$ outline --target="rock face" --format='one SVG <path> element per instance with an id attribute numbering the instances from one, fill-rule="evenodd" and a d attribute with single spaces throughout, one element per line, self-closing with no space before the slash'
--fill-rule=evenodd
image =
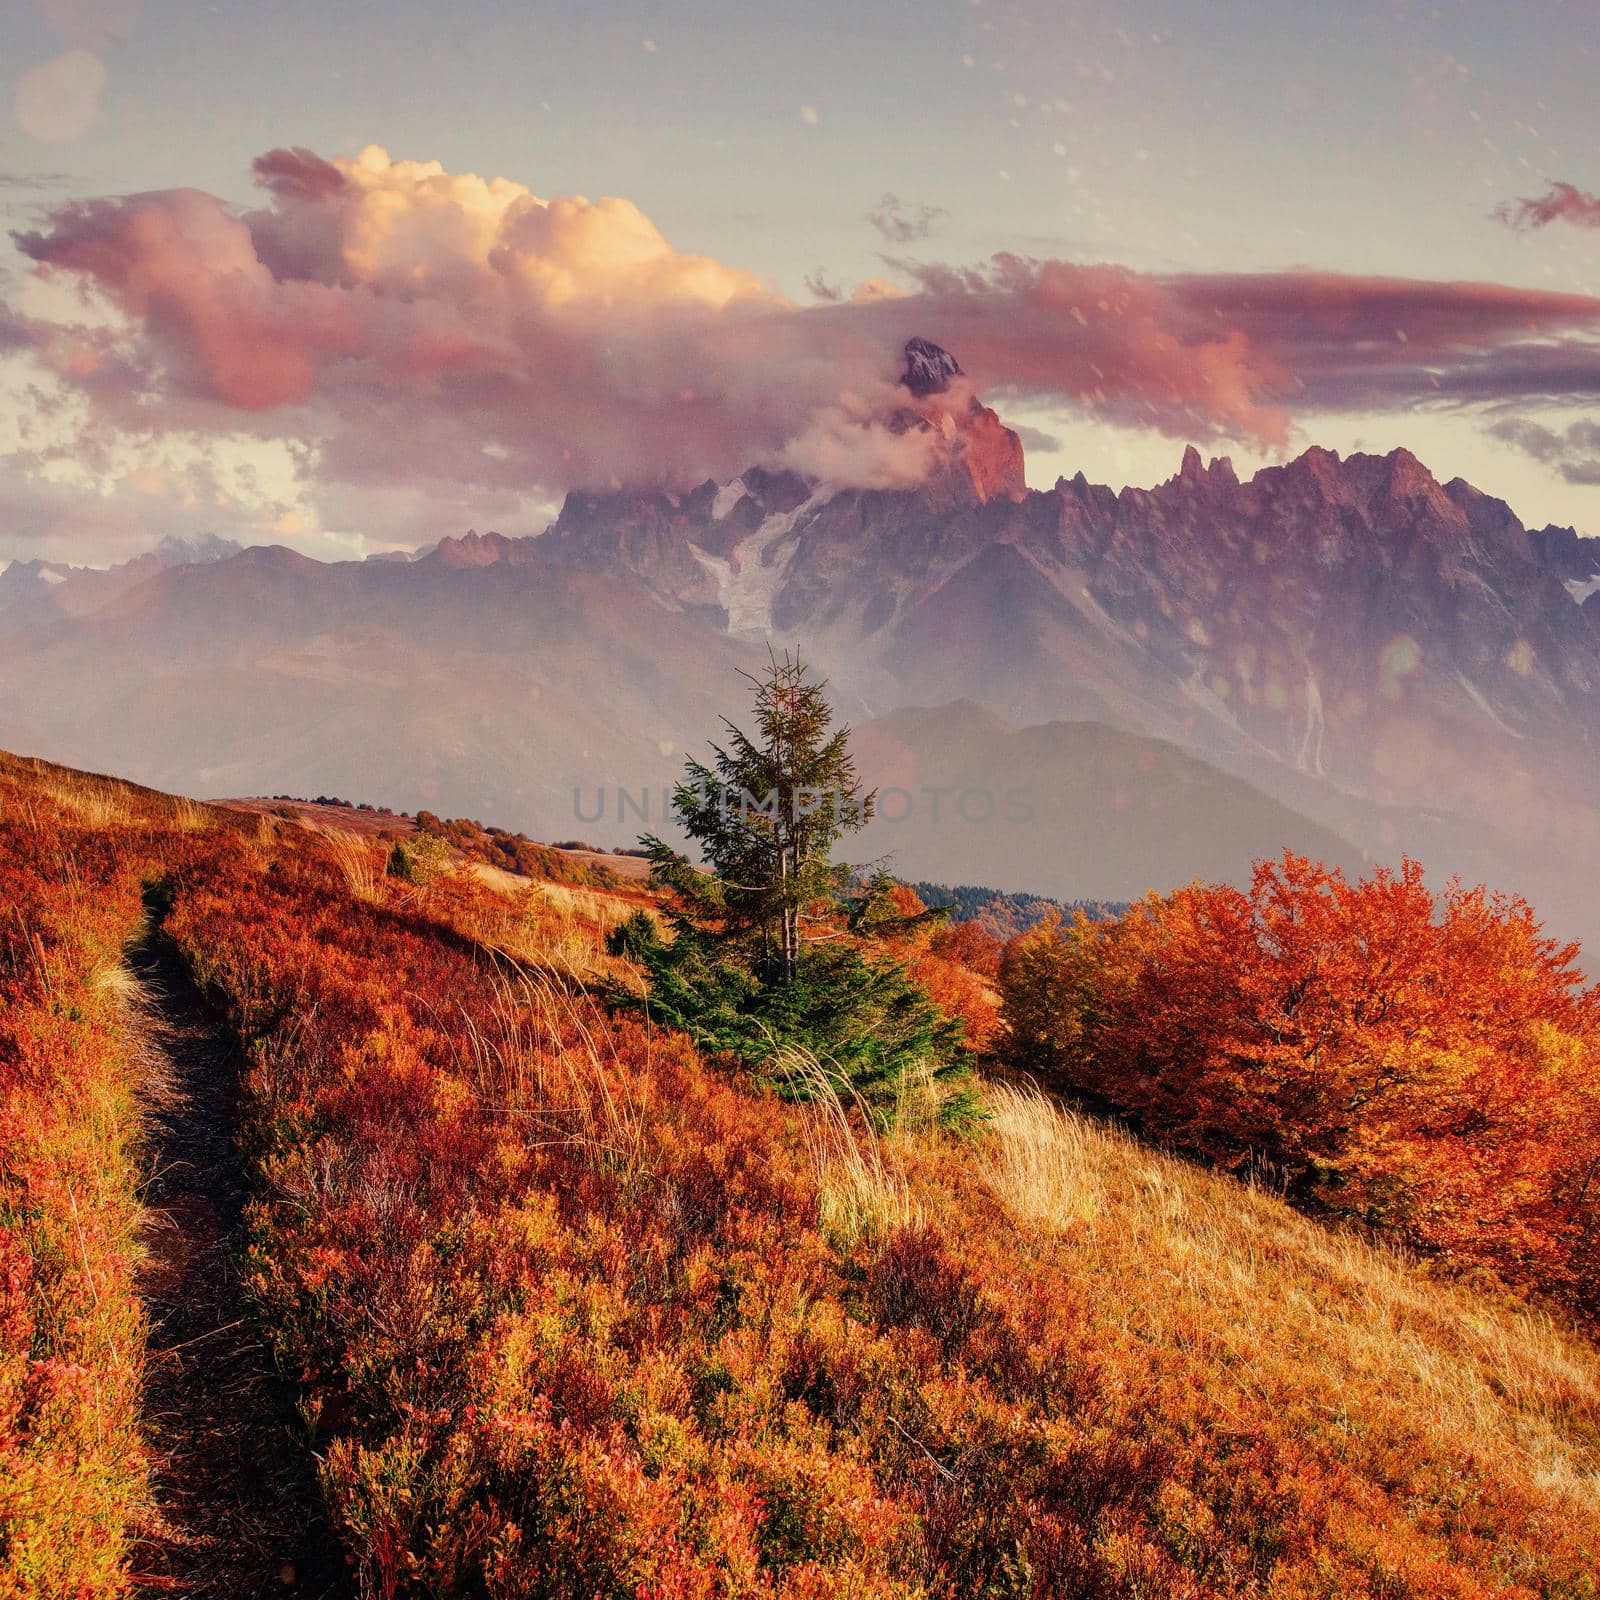
<path id="1" fill-rule="evenodd" d="M 1399 728 L 1419 719 L 1435 729 L 1427 754 L 1441 757 L 1440 729 L 1481 753 L 1481 739 L 1551 741 L 1592 754 L 1600 728 L 1600 633 L 1509 508 L 1458 480 L 1442 486 L 1409 451 L 1344 459 L 1318 448 L 1242 483 L 1226 458 L 1205 464 L 1191 447 L 1177 475 L 1152 489 L 1114 492 L 1076 476 L 1045 492 L 953 495 L 942 481 L 908 492 L 855 491 L 802 499 L 803 484 L 752 475 L 688 495 L 571 499 L 547 541 L 568 559 L 642 579 L 675 604 L 721 608 L 728 631 L 741 631 L 726 602 L 736 589 L 764 600 L 748 631 L 799 640 L 871 691 L 924 700 L 971 696 L 1007 715 L 1033 719 L 1069 712 L 1138 721 L 1205 746 L 1253 746 L 1299 772 L 1383 791 L 1385 799 L 1438 800 L 1442 773 L 1435 759 L 1407 773 Z"/>
<path id="2" fill-rule="evenodd" d="M 1565 581 L 1582 581 L 1600 574 L 1600 537 L 1580 536 L 1575 528 L 1549 525 L 1529 532 L 1535 558 L 1558 573 Z"/>
<path id="3" fill-rule="evenodd" d="M 1002 424 L 996 413 L 978 400 L 956 359 L 943 348 L 918 336 L 906 341 L 901 385 L 917 403 L 898 412 L 892 424 L 900 430 L 919 429 L 933 440 L 935 466 L 921 490 L 925 497 L 942 493 L 956 503 L 1021 498 L 1026 492 L 1024 460 L 1020 437 Z"/>
<path id="4" fill-rule="evenodd" d="M 946 393 L 950 388 L 952 380 L 963 375 L 962 370 L 955 358 L 941 347 L 921 337 L 913 336 L 904 346 L 905 363 L 901 383 L 914 397 L 923 398 Z"/>
<path id="5" fill-rule="evenodd" d="M 1575 902 L 1570 863 L 1600 864 L 1600 586 L 1589 588 L 1591 541 L 1528 532 L 1506 505 L 1458 479 L 1442 485 L 1410 451 L 1344 457 L 1318 448 L 1242 482 L 1226 458 L 1206 462 L 1191 447 L 1174 477 L 1150 489 L 1114 492 L 1078 476 L 1044 491 L 983 494 L 959 452 L 918 491 L 773 496 L 743 480 L 649 503 L 587 499 L 557 524 L 569 560 L 646 581 L 668 603 L 709 616 L 732 636 L 797 645 L 865 706 L 938 705 L 965 698 L 1018 723 L 1085 718 L 1173 741 L 1355 839 L 1369 854 L 1392 857 L 1399 848 L 1522 891 L 1555 908 Z M 924 406 L 960 396 L 961 375 L 928 356 L 913 364 L 919 385 L 948 380 Z"/>

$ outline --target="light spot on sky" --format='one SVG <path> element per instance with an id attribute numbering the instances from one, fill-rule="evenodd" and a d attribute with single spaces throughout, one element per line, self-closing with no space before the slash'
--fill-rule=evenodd
<path id="1" fill-rule="evenodd" d="M 88 50 L 68 50 L 25 71 L 15 88 L 14 107 L 17 124 L 27 136 L 44 143 L 57 144 L 73 142 L 88 134 L 100 116 L 102 95 L 107 83 L 107 70 L 99 56 Z"/>
<path id="2" fill-rule="evenodd" d="M 800 120 L 807 125 L 814 126 L 818 124 L 820 120 L 818 112 L 814 106 L 806 104 L 800 107 L 799 114 Z"/>

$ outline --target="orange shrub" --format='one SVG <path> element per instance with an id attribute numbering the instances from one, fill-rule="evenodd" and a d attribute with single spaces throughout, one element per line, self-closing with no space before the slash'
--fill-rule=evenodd
<path id="1" fill-rule="evenodd" d="M 580 995 L 506 978 L 458 932 L 459 907 L 352 901 L 316 839 L 297 837 L 261 861 L 217 852 L 185 869 L 169 927 L 255 1050 L 247 1141 L 260 1176 L 250 1286 L 319 1434 L 325 1494 L 369 1593 L 513 1596 L 1216 1596 L 1581 1597 L 1596 1518 L 1553 1522 L 1539 1493 L 1488 1457 L 1466 1464 L 1385 1418 L 1384 1448 L 1325 1430 L 1325 1397 L 1287 1363 L 1236 1381 L 1226 1349 L 1206 1366 L 1194 1352 L 1226 1341 L 1187 1303 L 1176 1340 L 1119 1322 L 1120 1283 L 1141 1270 L 1135 1248 L 1103 1275 L 1055 1231 L 1021 1235 L 990 1194 L 971 1146 L 905 1145 L 906 1176 L 869 1162 L 865 1175 L 902 1185 L 898 1202 L 849 1232 L 828 1233 L 807 1112 L 752 1095 L 708 1072 L 682 1040 L 596 1013 Z"/>
<path id="2" fill-rule="evenodd" d="M 1301 1197 L 1389 1231 L 1428 1252 L 1600 1311 L 1592 1274 L 1600 1191 L 1589 1182 L 1600 1156 L 1600 999 L 1575 969 L 1576 950 L 1547 939 L 1524 901 L 1454 885 L 1435 898 L 1415 862 L 1350 885 L 1339 873 L 1289 854 L 1257 868 L 1249 891 L 1199 885 L 1141 903 L 1115 923 L 1043 924 L 1008 948 L 1001 978 L 1013 1057 L 1134 1118 L 1143 1130 L 1227 1166 L 1264 1168 Z"/>
<path id="3" fill-rule="evenodd" d="M 1097 1597 L 1205 1600 L 1592 1600 L 1600 1531 L 1600 1359 L 1590 1350 L 1295 1217 L 1275 1202 L 1069 1118 L 1043 1098 L 997 1089 L 993 1124 L 975 1139 L 874 1138 L 857 1117 L 779 1104 L 708 1070 L 682 1038 L 598 1012 L 575 986 L 521 976 L 496 953 L 505 905 L 482 879 L 462 872 L 420 894 L 393 879 L 356 887 L 330 840 L 297 828 L 184 830 L 142 813 L 77 825 L 45 813 L 36 851 L 0 830 L 0 866 L 45 940 L 0 939 L 7 1099 L 4 1232 L 14 1277 L 0 1303 L 0 1389 L 7 1554 L 0 1594 L 116 1592 L 115 1496 L 138 1456 L 126 1346 L 106 1341 L 125 1255 L 85 1227 L 92 1281 L 73 1266 L 52 1181 L 82 1173 L 28 1138 L 43 1128 L 85 1135 L 84 1086 L 121 1082 L 106 1008 L 72 1016 L 98 989 L 66 986 L 119 946 L 145 870 L 170 884 L 168 932 L 250 1053 L 241 1144 L 253 1178 L 247 1284 L 264 1333 L 311 1426 L 325 1496 L 364 1595 L 620 1597 Z M 1109 1027 L 1177 935 L 1152 911 L 1099 944 Z M 1466 898 L 1452 936 L 1515 966 L 1518 940 Z M 14 1484 L 40 1475 L 63 1491 L 22 1542 Z M 54 1389 L 37 1354 L 60 1327 L 75 1379 Z M 933 935 L 905 954 L 971 975 Z M 26 1550 L 49 1552 L 59 1570 L 18 1581 Z M 1040 972 L 1055 944 L 1085 948 L 1058 930 L 1036 941 Z"/>

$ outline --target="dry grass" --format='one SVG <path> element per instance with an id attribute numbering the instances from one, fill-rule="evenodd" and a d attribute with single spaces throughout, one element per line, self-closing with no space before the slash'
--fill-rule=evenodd
<path id="1" fill-rule="evenodd" d="M 193 886 L 172 913 L 191 960 L 205 957 L 247 1017 L 261 992 L 295 1000 L 248 1092 L 281 1105 L 272 1247 L 260 1254 L 266 1319 L 292 1331 L 337 1244 L 336 1315 L 307 1321 L 329 1369 L 429 1374 L 403 1412 L 378 1385 L 360 1426 L 395 1448 L 369 1455 L 335 1436 L 326 1483 L 355 1526 L 446 1550 L 459 1506 L 408 1457 L 422 1405 L 450 1416 L 466 1383 L 484 1412 L 526 1426 L 531 1398 L 604 1397 L 593 1433 L 553 1426 L 513 1483 L 535 1496 L 558 1461 L 578 1511 L 526 1558 L 591 1559 L 619 1529 L 657 1560 L 702 1508 L 735 1505 L 749 1478 L 728 1476 L 696 1432 L 703 1377 L 741 1462 L 764 1461 L 762 1504 L 815 1505 L 813 1479 L 783 1502 L 792 1460 L 827 1437 L 838 1503 L 870 1546 L 895 1506 L 929 1546 L 903 1585 L 877 1587 L 843 1566 L 835 1593 L 996 1592 L 988 1554 L 1057 1505 L 1097 1532 L 1092 1579 L 1030 1575 L 1039 1593 L 1586 1596 L 1600 1534 L 1600 1352 L 1544 1317 L 1440 1280 L 1398 1254 L 1305 1219 L 1269 1194 L 1163 1156 L 1024 1087 L 990 1086 L 982 1135 L 880 1134 L 814 1058 L 786 1058 L 775 1070 L 814 1091 L 794 1112 L 742 1095 L 696 1065 L 683 1042 L 608 1020 L 580 988 L 600 969 L 604 934 L 638 902 L 479 871 L 441 881 L 415 918 L 342 908 L 374 941 L 362 966 L 310 987 L 298 932 L 345 892 L 409 904 L 372 841 L 326 864 L 338 841 L 284 829 L 272 878 L 240 870 L 249 841 L 220 827 L 163 844 Z M 111 964 L 138 912 L 138 878 L 120 884 L 117 917 L 70 850 L 10 890 L 13 969 L 40 1000 L 28 1018 L 66 1078 L 8 1152 L 34 1169 L 16 1217 L 50 1275 L 29 1340 L 93 1382 L 73 1399 L 77 1423 L 34 1457 L 31 1559 L 48 1574 L 121 1561 L 112 1531 L 135 1512 L 137 1325 L 129 1319 L 132 1208 L 124 976 Z M 641 1498 L 618 1507 L 615 1476 L 582 1478 L 642 1417 L 670 1446 L 625 1478 Z M 482 1210 L 469 1238 L 481 1275 L 410 1247 L 458 1221 L 461 1194 Z M 560 1282 L 560 1293 L 506 1320 L 499 1284 Z M 615 1579 L 618 1592 L 699 1592 L 640 1566 Z M 482 998 L 482 958 L 453 933 L 529 956 L 500 966 Z M 443 1175 L 436 1203 L 415 1180 L 418 1129 Z M 829 1403 L 827 1426 L 790 1397 L 802 1369 Z M 407 972 L 419 1023 L 395 1024 L 394 972 Z M 358 1519 L 404 1501 L 418 1534 Z M 531 1564 L 505 1592 L 546 1593 L 554 1580 Z M 132 789 L 135 828 L 168 826 Z M 8 821 L 48 796 L 3 793 Z M 0 1545 L 18 1492 L 0 1480 Z M 464 1326 L 490 1329 L 479 1343 L 441 1344 Z M 472 1317 L 430 1314 L 459 1292 Z M 303 1137 L 307 1104 L 334 1131 Z M 112 1593 L 94 1580 L 36 1593 Z M 838 1545 L 806 1547 L 825 1569 Z"/>
<path id="2" fill-rule="evenodd" d="M 39 786 L 47 798 L 90 830 L 105 830 L 126 825 L 133 820 L 135 812 L 126 786 L 111 780 L 46 768 L 49 776 L 42 779 Z"/>
<path id="3" fill-rule="evenodd" d="M 1020 1222 L 1065 1229 L 1095 1215 L 1100 1207 L 1100 1187 L 1096 1173 L 1096 1134 L 1083 1119 L 1070 1115 L 1035 1086 L 996 1084 L 985 1090 L 985 1105 L 990 1114 L 989 1132 L 980 1157 L 986 1178 L 998 1196 Z"/>
<path id="4" fill-rule="evenodd" d="M 810 1052 L 786 1046 L 775 1053 L 772 1071 L 787 1081 L 804 1087 L 804 1128 L 817 1182 L 820 1227 L 827 1238 L 846 1249 L 862 1238 L 880 1237 L 897 1227 L 913 1226 L 922 1218 L 895 1153 L 863 1104 L 847 1105 L 836 1079 Z"/>
<path id="5" fill-rule="evenodd" d="M 1425 1435 L 1439 1452 L 1493 1459 L 1514 1455 L 1539 1489 L 1569 1499 L 1589 1516 L 1600 1510 L 1600 1351 L 1540 1313 L 1494 1301 L 1437 1279 L 1396 1252 L 1308 1220 L 1271 1194 L 1158 1154 L 1113 1130 L 1062 1109 L 1036 1090 L 993 1085 L 985 1093 L 994 1121 L 981 1158 L 985 1181 L 1016 1219 L 1032 1228 L 1035 1247 L 1095 1284 L 1096 1315 L 1119 1335 L 1149 1348 L 1185 1348 L 1219 1394 L 1243 1388 L 1280 1406 L 1308 1432 L 1336 1427 L 1375 1441 Z"/>
<path id="6" fill-rule="evenodd" d="M 144 1456 L 137 1425 L 145 1322 L 133 1279 L 140 1228 L 138 1126 L 133 1064 L 121 1022 L 132 986 L 119 955 L 139 916 L 138 877 L 82 842 L 129 797 L 117 785 L 20 763 L 0 771 L 8 827 L 0 834 L 0 1169 L 0 1271 L 6 1309 L 0 1328 L 0 1595 L 119 1594 L 129 1531 L 143 1504 Z M 20 766 L 33 790 L 20 805 L 9 781 Z"/>
<path id="7" fill-rule="evenodd" d="M 172 800 L 167 820 L 169 825 L 179 833 L 192 834 L 206 832 L 214 825 L 215 818 L 210 808 L 185 797 L 177 797 Z"/>
<path id="8" fill-rule="evenodd" d="M 335 829 L 317 829 L 326 840 L 328 853 L 342 874 L 352 898 L 367 904 L 375 904 L 382 900 L 386 874 L 386 856 L 382 848 L 360 835 Z"/>
<path id="9" fill-rule="evenodd" d="M 536 967 L 585 986 L 632 983 L 634 975 L 629 963 L 606 953 L 605 937 L 637 908 L 630 902 L 614 896 L 560 884 L 535 882 L 484 863 L 474 863 L 468 870 L 475 881 L 494 894 L 477 907 L 470 933 L 479 942 L 521 967 Z"/>
<path id="10" fill-rule="evenodd" d="M 477 1021 L 463 1008 L 461 1020 L 469 1080 L 488 1104 L 517 1120 L 519 1135 L 534 1142 L 560 1142 L 584 1149 L 601 1163 L 631 1179 L 644 1175 L 645 1127 L 650 1107 L 639 1098 L 635 1076 L 620 1070 L 608 1020 L 593 1000 L 545 971 L 529 971 L 503 958 L 492 982 L 492 1001 L 486 1021 Z"/>

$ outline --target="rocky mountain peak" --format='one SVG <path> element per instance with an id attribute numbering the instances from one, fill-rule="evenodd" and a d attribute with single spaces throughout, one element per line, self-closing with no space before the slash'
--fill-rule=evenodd
<path id="1" fill-rule="evenodd" d="M 900 410 L 893 424 L 898 429 L 921 429 L 937 436 L 936 463 L 924 487 L 936 494 L 949 494 L 959 501 L 1021 498 L 1026 492 L 1021 438 L 964 386 L 956 390 L 955 379 L 966 377 L 956 358 L 936 343 L 914 336 L 904 346 L 905 365 L 900 384 L 920 403 Z"/>
<path id="2" fill-rule="evenodd" d="M 1584 537 L 1573 526 L 1561 527 L 1551 524 L 1537 530 L 1528 530 L 1530 547 L 1536 560 L 1557 572 L 1565 581 L 1583 582 L 1600 578 L 1600 537 Z"/>
<path id="3" fill-rule="evenodd" d="M 922 398 L 947 393 L 954 378 L 963 375 L 960 365 L 952 355 L 940 346 L 919 336 L 913 336 L 904 345 L 904 367 L 900 383 L 915 396 Z"/>
<path id="4" fill-rule="evenodd" d="M 491 566 L 509 558 L 515 542 L 494 531 L 482 534 L 470 528 L 464 536 L 443 538 L 425 558 L 443 566 L 458 568 Z"/>
<path id="5" fill-rule="evenodd" d="M 1204 462 L 1196 446 L 1189 444 L 1185 449 L 1179 471 L 1172 483 L 1187 489 L 1199 489 L 1209 487 L 1220 489 L 1236 489 L 1240 483 L 1230 457 L 1213 457 L 1208 464 Z"/>
<path id="6" fill-rule="evenodd" d="M 243 548 L 239 543 L 210 532 L 190 536 L 168 535 L 162 538 L 155 548 L 154 553 L 160 565 L 166 567 L 209 563 L 228 559 L 240 553 Z"/>

